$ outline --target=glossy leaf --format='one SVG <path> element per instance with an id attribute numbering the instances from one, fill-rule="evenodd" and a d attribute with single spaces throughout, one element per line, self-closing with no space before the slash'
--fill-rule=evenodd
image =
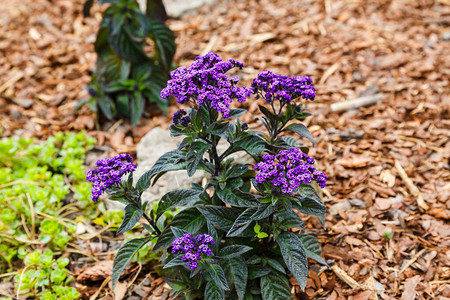
<path id="1" fill-rule="evenodd" d="M 113 288 L 114 288 L 118 281 L 122 272 L 137 251 L 153 238 L 152 236 L 143 238 L 135 239 L 129 241 L 122 246 L 118 251 L 115 257 L 113 265 L 113 271 L 111 280 Z"/>
<path id="2" fill-rule="evenodd" d="M 207 300 L 224 300 L 225 298 L 225 294 L 224 290 L 219 287 L 214 281 L 208 281 L 208 282 L 206 285 L 204 293 L 204 299 Z"/>
<path id="3" fill-rule="evenodd" d="M 312 135 L 306 126 L 300 123 L 294 123 L 296 124 L 291 124 L 284 129 L 286 130 L 293 131 L 301 136 L 306 138 L 311 141 L 312 144 L 315 145 L 314 139 Z"/>
<path id="4" fill-rule="evenodd" d="M 220 288 L 224 290 L 229 290 L 228 284 L 226 278 L 223 268 L 220 265 L 216 264 L 210 264 L 206 266 L 206 269 L 209 274 L 217 285 Z"/>
<path id="5" fill-rule="evenodd" d="M 298 234 L 298 236 L 302 243 L 305 249 L 307 257 L 309 257 L 314 260 L 324 265 L 328 265 L 324 259 L 321 255 L 321 251 L 319 243 L 316 237 L 310 235 L 304 234 Z"/>
<path id="6" fill-rule="evenodd" d="M 196 205 L 197 208 L 206 219 L 219 228 L 227 232 L 232 227 L 234 222 L 242 211 L 236 208 L 210 205 Z"/>
<path id="7" fill-rule="evenodd" d="M 175 207 L 183 206 L 198 199 L 198 198 L 202 191 L 193 190 L 189 190 L 183 189 L 169 192 L 164 195 L 161 199 L 158 205 L 157 214 L 158 215 L 162 213 Z"/>
<path id="8" fill-rule="evenodd" d="M 225 247 L 220 250 L 219 255 L 222 259 L 230 259 L 241 255 L 251 250 L 252 250 L 252 248 L 248 246 L 242 245 L 231 245 Z"/>
<path id="9" fill-rule="evenodd" d="M 260 283 L 261 287 L 262 299 L 265 300 L 284 299 L 282 300 L 292 299 L 292 295 L 290 291 L 289 281 L 285 275 L 278 274 L 273 272 L 260 278 Z"/>
<path id="10" fill-rule="evenodd" d="M 297 235 L 291 232 L 282 232 L 278 237 L 276 241 L 280 247 L 281 253 L 288 269 L 289 269 L 296 279 L 299 284 L 301 289 L 304 290 L 306 286 L 306 281 L 308 274 L 308 264 L 307 259 L 306 252 L 300 239 Z"/>
<path id="11" fill-rule="evenodd" d="M 123 221 L 121 225 L 117 231 L 117 234 L 120 234 L 129 230 L 135 226 L 141 218 L 144 212 L 140 209 L 136 208 L 134 204 L 128 204 L 125 208 L 125 212 Z"/>
<path id="12" fill-rule="evenodd" d="M 241 235 L 244 231 L 251 223 L 252 221 L 251 216 L 256 212 L 256 208 L 252 207 L 253 208 L 248 208 L 238 216 L 232 226 L 227 233 L 227 237 L 233 237 Z"/>

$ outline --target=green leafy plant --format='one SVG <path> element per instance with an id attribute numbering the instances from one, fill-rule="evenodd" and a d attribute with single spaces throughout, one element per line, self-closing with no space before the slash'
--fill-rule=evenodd
<path id="1" fill-rule="evenodd" d="M 318 191 L 325 186 L 327 176 L 316 168 L 314 158 L 307 156 L 308 148 L 298 144 L 295 138 L 284 135 L 289 130 L 314 142 L 310 132 L 300 121 L 309 116 L 302 104 L 295 103 L 300 99 L 315 100 L 315 90 L 309 76 L 289 77 L 263 71 L 254 79 L 251 87 L 237 87 L 237 77 L 228 77 L 226 72 L 236 67 L 242 68 L 242 63 L 234 60 L 223 61 L 214 52 L 202 57 L 197 57 L 191 66 L 174 71 L 168 85 L 162 92 L 162 96 L 176 95 L 178 103 L 188 103 L 192 106 L 188 111 L 180 110 L 174 115 L 170 131 L 173 136 L 185 136 L 178 148 L 166 153 L 133 185 L 133 172 L 135 167 L 129 154 L 121 154 L 113 158 L 99 161 L 88 177 L 94 184 L 92 192 L 95 200 L 105 191 L 112 199 L 126 204 L 124 218 L 118 234 L 134 227 L 143 218 L 147 221 L 140 223 L 150 234 L 127 241 L 118 251 L 115 258 L 112 279 L 114 287 L 124 268 L 141 248 L 156 240 L 153 251 L 163 251 L 161 258 L 164 278 L 172 288 L 172 294 L 187 299 L 203 298 L 208 300 L 225 299 L 291 299 L 289 274 L 297 280 L 301 288 L 305 289 L 308 272 L 308 257 L 322 264 L 327 264 L 321 256 L 319 241 L 314 236 L 307 234 L 300 214 L 317 216 L 324 225 L 325 209 Z M 208 172 L 211 178 L 205 185 L 193 184 L 192 189 L 171 190 L 161 198 L 156 209 L 149 210 L 140 195 L 167 172 L 185 169 L 190 177 L 199 169 Z M 266 106 L 260 105 L 261 119 L 268 133 L 250 130 L 238 117 L 247 112 L 243 109 L 230 109 L 231 100 L 245 101 L 252 94 L 265 99 Z M 245 152 L 250 156 L 247 164 L 236 163 L 231 154 Z M 176 207 L 183 209 L 170 220 L 162 220 L 164 213 Z M 222 139 L 229 147 L 220 153 L 217 146 Z M 122 176 L 129 173 L 128 179 Z"/>
<path id="2" fill-rule="evenodd" d="M 54 250 L 61 250 L 65 248 L 75 230 L 75 225 L 71 222 L 64 221 L 62 216 L 73 209 L 75 205 L 65 206 L 70 199 L 79 200 L 75 203 L 79 210 L 85 207 L 93 208 L 91 202 L 85 200 L 89 199 L 90 186 L 85 180 L 84 163 L 85 153 L 91 148 L 95 140 L 81 132 L 77 134 L 71 133 L 59 133 L 42 143 L 36 142 L 32 139 L 20 138 L 5 138 L 0 140 L 0 271 L 13 270 L 15 261 L 24 257 L 30 247 L 48 247 Z"/>
<path id="3" fill-rule="evenodd" d="M 24 260 L 25 268 L 18 274 L 14 278 L 16 283 L 17 295 L 21 295 L 22 297 L 33 296 L 45 300 L 74 300 L 79 298 L 80 294 L 75 288 L 67 286 L 73 278 L 67 275 L 66 267 L 69 263 L 69 258 L 60 258 L 56 260 L 53 257 L 53 252 L 48 249 L 41 252 L 35 251 L 27 255 Z"/>
<path id="4" fill-rule="evenodd" d="M 167 109 L 167 101 L 160 97 L 160 92 L 166 82 L 175 51 L 174 33 L 163 23 L 167 17 L 161 1 L 147 0 L 147 14 L 142 13 L 136 0 L 99 0 L 98 3 L 109 3 L 110 5 L 104 12 L 101 24 L 95 44 L 95 50 L 98 56 L 97 63 L 97 69 L 88 88 L 90 98 L 79 103 L 77 110 L 82 104 L 90 103 L 91 109 L 96 111 L 97 107 L 109 120 L 118 115 L 130 118 L 132 125 L 136 125 L 142 115 L 146 102 L 155 102 L 165 113 Z M 87 0 L 84 13 L 88 14 L 89 8 L 94 0 Z M 154 45 L 152 54 L 145 50 L 150 46 L 149 40 Z"/>

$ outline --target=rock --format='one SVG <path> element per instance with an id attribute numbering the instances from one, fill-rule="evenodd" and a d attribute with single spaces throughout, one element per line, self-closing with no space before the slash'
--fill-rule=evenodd
<path id="1" fill-rule="evenodd" d="M 163 0 L 165 7 L 167 13 L 169 17 L 175 18 L 179 18 L 183 16 L 193 12 L 198 8 L 205 5 L 210 5 L 214 4 L 217 0 L 188 0 L 190 1 L 182 0 Z M 146 0 L 138 0 L 138 4 L 142 11 L 146 11 Z"/>
<path id="2" fill-rule="evenodd" d="M 367 205 L 367 203 L 362 200 L 358 199 L 350 199 L 349 202 L 353 207 L 366 207 Z"/>
<path id="3" fill-rule="evenodd" d="M 351 209 L 351 205 L 349 201 L 345 201 L 347 202 L 342 202 L 332 205 L 329 209 L 329 213 L 332 215 L 337 215 L 339 211 L 346 211 L 350 209 Z"/>
<path id="4" fill-rule="evenodd" d="M 134 174 L 134 180 L 137 181 L 142 174 L 151 169 L 158 158 L 167 152 L 177 148 L 178 144 L 182 141 L 183 137 L 171 137 L 169 130 L 164 130 L 158 127 L 156 127 L 149 132 L 142 138 L 137 147 L 137 159 L 138 157 L 137 169 Z M 143 193 L 142 198 L 145 201 L 155 201 L 160 199 L 165 193 L 178 189 L 190 189 L 193 183 L 201 183 L 203 178 L 207 177 L 208 173 L 200 170 L 195 173 L 193 177 L 189 177 L 185 170 L 166 173 L 159 179 L 155 185 L 151 187 Z M 235 159 L 235 163 L 248 164 L 253 163 L 253 158 L 242 151 L 229 156 Z M 228 147 L 227 142 L 219 142 L 218 149 L 219 154 L 225 151 Z"/>
<path id="5" fill-rule="evenodd" d="M 134 174 L 134 178 L 135 182 L 139 179 L 141 175 L 150 170 L 159 157 L 169 151 L 176 149 L 178 144 L 182 141 L 183 137 L 171 137 L 169 131 L 156 127 L 146 134 L 139 143 L 136 151 L 138 160 L 137 169 Z M 143 201 L 148 201 L 152 202 L 160 199 L 166 193 L 173 190 L 187 188 L 191 188 L 192 183 L 200 183 L 207 174 L 203 171 L 197 171 L 193 177 L 188 177 L 186 170 L 167 172 L 158 180 L 156 184 L 145 191 L 142 195 Z"/>
<path id="6" fill-rule="evenodd" d="M 446 42 L 450 41 L 450 31 L 446 31 L 441 34 L 441 39 L 444 41 L 448 41 Z"/>

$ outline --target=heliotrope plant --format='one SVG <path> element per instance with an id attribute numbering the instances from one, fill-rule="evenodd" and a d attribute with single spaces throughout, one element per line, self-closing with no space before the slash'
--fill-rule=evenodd
<path id="1" fill-rule="evenodd" d="M 167 282 L 173 289 L 172 293 L 185 299 L 292 299 L 288 279 L 290 274 L 297 280 L 301 288 L 305 288 L 308 271 L 308 257 L 324 265 L 317 238 L 305 233 L 305 226 L 299 213 L 316 216 L 324 224 L 325 207 L 317 190 L 326 186 L 327 176 L 315 167 L 315 160 L 307 155 L 309 149 L 298 144 L 296 139 L 282 134 L 287 131 L 293 131 L 315 143 L 306 126 L 294 120 L 302 120 L 309 115 L 302 106 L 301 100 L 315 100 L 315 90 L 309 77 L 289 77 L 263 71 L 253 81 L 251 87 L 238 87 L 238 77 L 231 77 L 226 73 L 232 69 L 244 67 L 242 63 L 234 60 L 223 61 L 217 54 L 209 53 L 202 57 L 197 57 L 190 66 L 176 69 L 162 92 L 163 97 L 176 96 L 178 103 L 191 104 L 188 110 L 179 110 L 174 116 L 170 129 L 172 136 L 186 136 L 177 148 L 161 156 L 152 168 L 133 185 L 131 159 L 124 154 L 113 159 L 114 163 L 104 169 L 104 160 L 89 175 L 94 182 L 93 197 L 96 201 L 102 190 L 111 195 L 111 199 L 126 203 L 124 220 L 118 232 L 123 232 L 132 228 L 144 217 L 146 221 L 141 223 L 150 235 L 129 241 L 120 248 L 115 258 L 112 278 L 113 286 L 118 282 L 121 273 L 134 254 L 151 240 L 156 241 L 152 251 L 162 251 L 163 273 Z M 164 174 L 176 170 L 186 170 L 190 177 L 198 170 L 209 172 L 209 180 L 205 185 L 193 184 L 192 189 L 175 190 L 164 195 L 155 209 L 148 211 L 140 196 Z M 267 130 L 267 134 L 251 130 L 239 118 L 247 110 L 229 107 L 233 101 L 244 102 L 253 95 L 264 99 L 266 106 L 259 106 L 263 115 L 260 119 Z M 241 151 L 247 152 L 255 161 L 247 164 L 235 163 L 231 155 Z M 169 223 L 164 220 L 164 212 L 176 208 L 183 208 Z M 226 141 L 227 149 L 219 153 L 218 143 L 222 140 Z M 120 179 L 124 173 L 130 173 L 129 177 Z"/>

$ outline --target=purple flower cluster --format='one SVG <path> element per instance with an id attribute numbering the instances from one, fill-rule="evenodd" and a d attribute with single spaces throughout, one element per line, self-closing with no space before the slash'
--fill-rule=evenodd
<path id="1" fill-rule="evenodd" d="M 93 183 L 93 187 L 91 191 L 93 201 L 96 202 L 103 192 L 116 184 L 120 184 L 122 175 L 132 172 L 136 169 L 136 165 L 132 163 L 133 161 L 132 156 L 126 153 L 122 153 L 117 155 L 112 158 L 101 159 L 96 162 L 96 168 L 89 170 L 86 177 L 87 180 Z"/>
<path id="2" fill-rule="evenodd" d="M 172 120 L 174 125 L 180 125 L 184 127 L 187 127 L 191 121 L 191 120 L 189 116 L 186 116 L 187 114 L 185 110 L 183 109 L 181 109 L 174 113 Z"/>
<path id="3" fill-rule="evenodd" d="M 190 268 L 188 269 L 194 270 L 198 267 L 198 263 L 201 259 L 203 254 L 207 256 L 211 256 L 213 254 L 211 249 L 209 249 L 209 245 L 214 245 L 214 240 L 210 235 L 206 234 L 196 235 L 194 238 L 190 233 L 185 233 L 182 238 L 177 238 L 173 241 L 172 246 L 172 253 L 175 254 L 184 253 L 185 255 L 180 259 Z"/>
<path id="4" fill-rule="evenodd" d="M 238 102 L 244 102 L 248 96 L 252 94 L 252 89 L 245 87 L 236 87 L 239 80 L 237 77 L 230 77 L 225 73 L 234 68 L 242 68 L 243 64 L 237 60 L 231 59 L 224 61 L 216 54 L 211 52 L 203 56 L 198 56 L 190 66 L 186 67 L 180 67 L 171 72 L 171 78 L 161 93 L 161 98 L 166 98 L 172 95 L 176 96 L 178 103 L 187 103 L 192 99 L 197 101 L 198 105 L 206 105 L 211 107 L 218 112 L 222 113 L 224 118 L 228 118 L 230 110 L 229 106 L 233 99 L 237 99 Z"/>
<path id="5" fill-rule="evenodd" d="M 259 73 L 257 78 L 255 78 L 252 82 L 253 93 L 264 98 L 268 104 L 276 100 L 278 100 L 283 103 L 289 103 L 293 100 L 300 97 L 306 100 L 315 100 L 315 89 L 312 83 L 312 79 L 308 76 L 297 76 L 291 77 L 275 74 L 272 72 L 267 70 Z"/>
<path id="6" fill-rule="evenodd" d="M 254 168 L 259 172 L 254 179 L 259 183 L 263 183 L 269 181 L 275 187 L 281 187 L 281 192 L 284 194 L 294 194 L 298 187 L 303 183 L 310 183 L 314 180 L 318 183 L 321 188 L 325 188 L 327 176 L 322 172 L 318 170 L 314 167 L 314 159 L 303 153 L 298 148 L 289 148 L 291 149 L 281 151 L 276 155 L 265 154 L 262 158 L 263 160 L 255 165 Z"/>

